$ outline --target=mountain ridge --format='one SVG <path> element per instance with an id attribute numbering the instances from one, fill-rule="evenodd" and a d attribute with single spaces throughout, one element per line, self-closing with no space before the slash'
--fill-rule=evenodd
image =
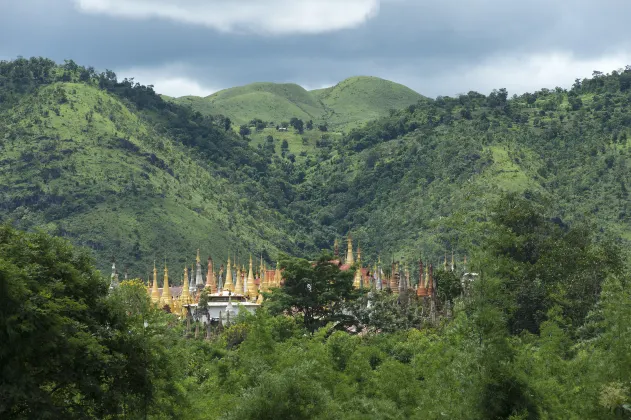
<path id="1" fill-rule="evenodd" d="M 327 123 L 342 130 L 353 128 L 375 117 L 384 116 L 392 109 L 407 106 L 426 98 L 420 94 L 400 84 L 373 76 L 355 76 L 346 79 L 330 87 L 308 91 L 300 85 L 293 83 L 258 82 L 221 90 L 205 97 L 185 96 L 176 98 L 164 96 L 166 100 L 188 105 L 205 115 L 224 115 L 238 124 L 245 124 L 256 118 L 278 124 L 282 121 L 289 121 L 293 116 L 307 121 L 312 120 L 317 124 Z M 364 113 L 364 109 L 353 109 L 351 98 L 357 94 L 371 104 L 370 112 Z"/>

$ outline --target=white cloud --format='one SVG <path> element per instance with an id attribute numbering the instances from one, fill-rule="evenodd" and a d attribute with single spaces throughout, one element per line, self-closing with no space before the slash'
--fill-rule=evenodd
<path id="1" fill-rule="evenodd" d="M 318 33 L 356 27 L 376 15 L 379 9 L 380 0 L 74 0 L 77 7 L 83 12 L 109 15 L 137 19 L 162 18 L 192 24 L 204 25 L 225 32 L 251 32 L 273 34 L 302 33 Z"/>
<path id="2" fill-rule="evenodd" d="M 134 81 L 144 85 L 153 85 L 155 91 L 159 94 L 175 97 L 188 96 L 188 95 L 205 97 L 219 90 L 211 87 L 206 86 L 194 79 L 186 75 L 187 71 L 186 66 L 178 64 L 172 64 L 157 68 L 132 68 L 115 71 L 119 79 L 128 78 L 134 78 Z"/>
<path id="3" fill-rule="evenodd" d="M 406 84 L 422 94 L 432 97 L 439 95 L 454 95 L 472 90 L 487 94 L 497 88 L 506 88 L 510 95 L 536 91 L 542 88 L 553 88 L 557 86 L 569 88 L 575 79 L 591 77 L 594 69 L 606 73 L 622 68 L 631 63 L 631 52 L 610 53 L 594 58 L 580 58 L 568 52 L 550 52 L 517 56 L 494 56 L 477 65 L 455 67 L 450 69 L 448 65 L 444 64 L 445 71 L 422 77 L 408 78 L 411 73 L 409 68 L 394 70 L 394 72 L 384 69 L 379 72 L 385 77 L 391 77 L 401 83 Z"/>

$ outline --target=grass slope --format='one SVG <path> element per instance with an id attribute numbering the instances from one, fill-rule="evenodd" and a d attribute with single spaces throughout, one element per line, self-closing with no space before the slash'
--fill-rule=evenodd
<path id="1" fill-rule="evenodd" d="M 237 125 L 246 124 L 254 118 L 259 118 L 264 121 L 279 124 L 283 121 L 288 121 L 292 116 L 305 120 L 321 120 L 324 114 L 321 104 L 305 89 L 295 84 L 254 83 L 249 85 L 222 90 L 204 98 L 190 96 L 174 99 L 176 103 L 191 105 L 195 110 L 208 115 L 222 114 L 230 118 Z"/>
<path id="2" fill-rule="evenodd" d="M 178 98 L 163 97 L 180 104 L 189 105 L 195 110 L 207 115 L 225 115 L 239 125 L 246 124 L 254 118 L 259 118 L 264 121 L 278 124 L 283 121 L 289 121 L 293 116 L 304 121 L 313 120 L 315 124 L 326 123 L 336 130 L 345 131 L 359 126 L 372 119 L 384 116 L 392 109 L 402 108 L 422 100 L 423 96 L 402 85 L 375 77 L 352 77 L 330 88 L 315 90 L 310 92 L 294 84 L 255 83 L 244 86 L 226 89 L 204 98 L 189 96 Z"/>
<path id="3" fill-rule="evenodd" d="M 327 113 L 325 119 L 334 127 L 342 127 L 346 130 L 358 127 L 370 120 L 385 116 L 391 110 L 396 110 L 416 103 L 424 99 L 422 95 L 403 85 L 375 77 L 361 76 L 347 79 L 330 88 L 316 90 L 311 93 L 325 106 Z"/>

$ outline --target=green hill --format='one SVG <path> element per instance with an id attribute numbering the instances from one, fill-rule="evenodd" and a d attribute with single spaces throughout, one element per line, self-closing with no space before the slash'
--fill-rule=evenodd
<path id="1" fill-rule="evenodd" d="M 255 83 L 244 86 L 226 89 L 204 98 L 189 96 L 178 98 L 163 97 L 179 104 L 188 105 L 205 115 L 223 115 L 228 117 L 238 125 L 245 124 L 256 118 L 279 125 L 282 121 L 288 121 L 293 117 L 306 121 L 312 120 L 316 125 L 325 123 L 337 130 L 345 130 L 359 126 L 365 122 L 386 115 L 392 109 L 402 108 L 415 103 L 425 97 L 402 85 L 374 77 L 352 77 L 330 88 L 310 91 L 294 84 Z"/>
<path id="2" fill-rule="evenodd" d="M 238 125 L 247 123 L 254 118 L 258 118 L 266 122 L 273 122 L 278 125 L 283 121 L 288 121 L 292 117 L 308 120 L 321 120 L 324 114 L 322 106 L 310 93 L 303 88 L 294 84 L 254 83 L 249 85 L 222 90 L 204 98 L 189 96 L 174 99 L 175 103 L 192 105 L 193 109 L 207 115 L 214 115 L 221 114 L 227 116 Z"/>
<path id="3" fill-rule="evenodd" d="M 416 92 L 402 85 L 375 77 L 362 76 L 349 78 L 329 88 L 312 91 L 313 95 L 324 105 L 327 111 L 325 119 L 332 127 L 342 127 L 346 130 L 358 127 L 370 120 L 385 116 L 391 110 L 396 110 L 416 103 L 425 98 Z"/>
<path id="4" fill-rule="evenodd" d="M 273 260 L 279 249 L 293 249 L 296 244 L 288 233 L 294 223 L 280 215 L 275 208 L 283 206 L 283 190 L 261 186 L 257 179 L 269 170 L 269 164 L 237 136 L 218 127 L 219 121 L 195 118 L 187 109 L 167 104 L 149 90 L 100 75 L 84 75 L 81 69 L 57 67 L 50 61 L 17 61 L 0 65 L 1 86 L 0 129 L 0 188 L 3 198 L 0 208 L 0 217 L 26 229 L 39 227 L 92 249 L 96 254 L 101 269 L 108 270 L 111 257 L 117 258 L 121 275 L 125 264 L 136 275 L 146 274 L 156 258 L 160 263 L 165 257 L 171 264 L 177 282 L 184 264 L 193 262 L 197 248 L 221 261 L 240 251 L 242 263 L 249 253 L 263 254 L 268 261 Z M 27 84 L 14 76 L 25 73 L 32 75 Z"/>
<path id="5" fill-rule="evenodd" d="M 629 138 L 631 126 L 631 70 L 585 80 L 568 90 L 543 90 L 510 99 L 503 89 L 486 96 L 474 92 L 454 98 L 425 99 L 366 123 L 344 135 L 307 130 L 303 135 L 266 128 L 243 138 L 228 128 L 224 117 L 196 113 L 188 107 L 163 100 L 150 89 L 125 80 L 119 82 L 112 72 L 98 74 L 70 62 L 60 66 L 42 58 L 0 63 L 0 217 L 26 229 L 43 228 L 93 250 L 102 269 L 107 269 L 112 255 L 138 275 L 166 256 L 176 270 L 191 262 L 197 248 L 222 260 L 239 250 L 241 263 L 250 252 L 272 262 L 280 250 L 305 256 L 330 246 L 334 238 L 351 231 L 361 243 L 365 262 L 395 254 L 411 260 L 421 254 L 437 262 L 448 248 L 462 254 L 484 234 L 474 228 L 488 217 L 481 210 L 507 190 L 547 204 L 550 218 L 563 223 L 591 222 L 595 231 L 631 240 L 631 210 L 628 193 L 631 183 Z M 337 91 L 359 98 L 363 77 L 350 84 L 312 93 L 321 100 L 353 107 Z M 281 88 L 294 92 L 292 97 L 306 109 L 308 102 L 294 85 Z M 226 91 L 215 96 L 229 102 L 244 95 Z M 372 109 L 367 99 L 356 104 L 356 109 Z"/>
<path id="6" fill-rule="evenodd" d="M 475 230 L 476 223 L 488 217 L 481 211 L 504 192 L 511 191 L 546 204 L 550 217 L 562 223 L 589 223 L 597 232 L 631 240 L 631 207 L 628 190 L 631 185 L 630 157 L 631 111 L 627 105 L 631 99 L 631 71 L 581 81 L 570 90 L 542 90 L 509 100 L 504 89 L 485 96 L 474 92 L 458 97 L 421 102 L 353 131 L 329 151 L 332 157 L 314 167 L 307 182 L 300 186 L 300 200 L 291 204 L 298 211 L 311 211 L 314 219 L 341 232 L 353 231 L 356 238 L 363 244 L 363 254 L 374 260 L 378 254 L 398 253 L 411 262 L 420 254 L 433 257 L 435 262 L 447 251 L 454 249 L 461 255 L 478 243 L 484 232 Z"/>

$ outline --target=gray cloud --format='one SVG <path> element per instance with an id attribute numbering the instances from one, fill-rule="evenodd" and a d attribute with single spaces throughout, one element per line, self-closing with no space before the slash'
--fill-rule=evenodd
<path id="1" fill-rule="evenodd" d="M 631 14 L 631 3 L 620 0 L 602 0 L 598 3 L 584 0 L 534 0 L 518 2 L 495 0 L 393 0 L 381 3 L 378 15 L 355 13 L 356 19 L 342 24 L 316 23 L 310 16 L 309 25 L 318 30 L 299 31 L 302 13 L 294 14 L 290 25 L 281 26 L 273 19 L 257 22 L 223 16 L 224 24 L 170 18 L 141 9 L 137 14 L 95 10 L 94 5 L 121 5 L 123 0 L 82 0 L 91 7 L 78 8 L 76 0 L 21 0 L 10 4 L 0 3 L 0 56 L 7 57 L 40 55 L 59 60 L 69 57 L 82 64 L 113 69 L 171 94 L 206 93 L 222 88 L 257 81 L 296 82 L 313 88 L 331 84 L 355 74 L 374 75 L 404 83 L 426 95 L 451 94 L 471 90 L 486 92 L 493 88 L 506 87 L 512 92 L 570 84 L 574 78 L 588 76 L 593 69 L 609 71 L 629 63 L 631 31 L 625 21 Z M 128 0 L 126 4 L 155 5 L 175 4 L 174 0 Z M 278 6 L 289 1 L 260 0 L 259 4 Z M 357 0 L 354 5 L 369 6 L 378 2 Z M 186 0 L 177 4 L 200 5 L 200 0 Z M 241 0 L 240 7 L 246 7 L 252 0 Z M 204 3 L 218 5 L 219 0 Z"/>

